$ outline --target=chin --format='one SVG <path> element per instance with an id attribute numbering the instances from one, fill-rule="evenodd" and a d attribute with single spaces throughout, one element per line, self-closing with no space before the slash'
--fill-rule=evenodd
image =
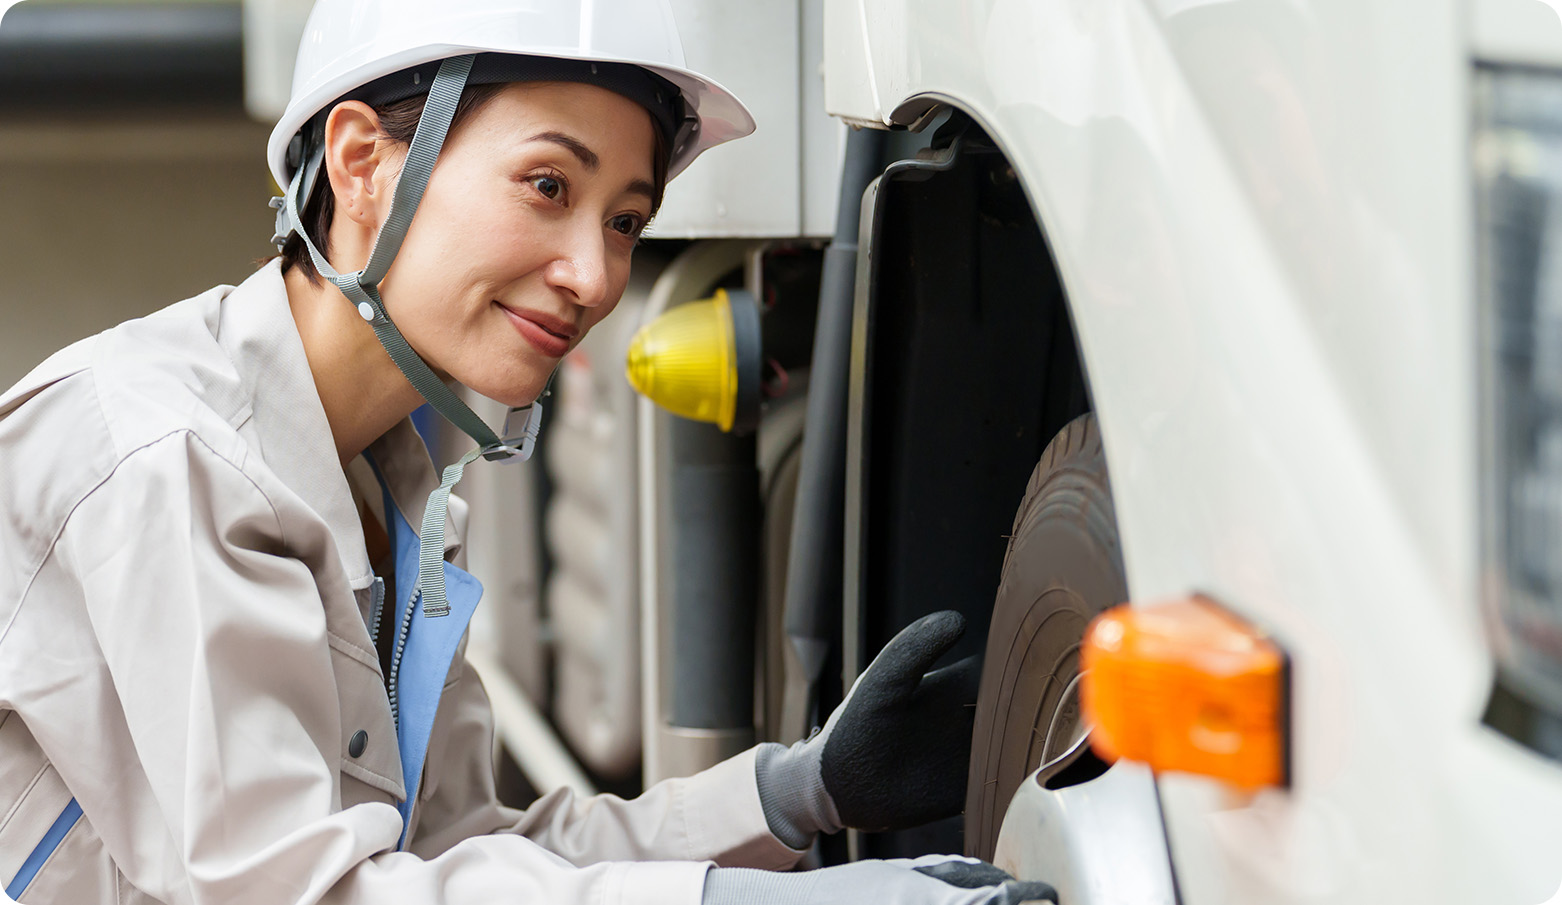
<path id="1" fill-rule="evenodd" d="M 511 408 L 519 408 L 529 405 L 537 399 L 541 392 L 540 388 L 537 390 L 524 393 L 488 394 L 484 395 Z"/>
<path id="2" fill-rule="evenodd" d="M 472 391 L 484 397 L 514 408 L 522 407 L 530 404 L 540 396 L 547 383 L 550 371 L 538 376 L 515 381 L 489 380 L 459 381 Z"/>
<path id="3" fill-rule="evenodd" d="M 453 357 L 448 373 L 451 379 L 478 395 L 513 408 L 529 405 L 539 397 L 562 360 L 545 357 L 527 347 L 523 349 L 506 348 L 490 349 L 488 354 L 479 354 L 472 347 Z"/>

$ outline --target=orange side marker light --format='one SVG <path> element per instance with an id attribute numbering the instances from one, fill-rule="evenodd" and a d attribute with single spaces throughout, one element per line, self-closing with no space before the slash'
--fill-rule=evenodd
<path id="1" fill-rule="evenodd" d="M 1245 789 L 1289 785 L 1289 663 L 1283 650 L 1271 639 L 1206 598 L 1196 597 L 1139 608 L 1121 605 L 1098 616 L 1087 631 L 1082 652 L 1082 699 L 1087 718 L 1093 726 L 1092 744 L 1105 759 L 1125 758 L 1143 762 L 1158 771 L 1179 771 L 1214 777 Z"/>

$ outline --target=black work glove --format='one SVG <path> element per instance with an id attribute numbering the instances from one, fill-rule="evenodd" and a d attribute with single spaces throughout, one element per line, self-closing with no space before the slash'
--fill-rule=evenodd
<path id="1" fill-rule="evenodd" d="M 770 828 L 784 843 L 805 849 L 817 832 L 834 832 L 844 827 L 875 831 L 907 828 L 958 814 L 963 806 L 980 665 L 976 656 L 937 671 L 925 672 L 963 635 L 965 620 L 958 612 L 946 611 L 923 617 L 897 634 L 872 662 L 818 734 L 787 749 L 777 745 L 762 746 L 755 766 L 760 796 Z"/>

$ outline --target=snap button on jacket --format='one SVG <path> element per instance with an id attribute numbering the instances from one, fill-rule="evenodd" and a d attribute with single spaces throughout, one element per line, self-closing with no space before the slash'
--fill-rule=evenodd
<path id="1" fill-rule="evenodd" d="M 354 495 L 379 494 L 362 459 L 342 471 L 287 302 L 278 264 L 272 262 L 236 289 L 224 286 L 76 344 L 52 357 L 0 398 L 0 887 L 25 903 L 256 903 L 682 903 L 697 905 L 708 865 L 784 868 L 800 856 L 769 834 L 755 787 L 752 751 L 690 778 L 663 782 L 633 801 L 554 792 L 524 811 L 501 807 L 494 794 L 491 709 L 460 645 L 442 677 L 418 793 L 410 806 L 385 681 L 368 629 L 376 595 Z M 368 450 L 398 511 L 416 526 L 437 477 L 410 422 L 403 422 Z M 454 505 L 446 559 L 458 559 L 461 506 Z"/>

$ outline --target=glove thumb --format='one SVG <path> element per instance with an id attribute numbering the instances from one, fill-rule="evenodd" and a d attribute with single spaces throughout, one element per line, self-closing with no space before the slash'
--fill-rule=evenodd
<path id="1" fill-rule="evenodd" d="M 861 690 L 880 700 L 896 700 L 912 694 L 933 664 L 957 643 L 965 631 L 965 619 L 959 612 L 948 610 L 924 616 L 903 629 L 889 641 L 870 665 L 861 682 Z"/>

